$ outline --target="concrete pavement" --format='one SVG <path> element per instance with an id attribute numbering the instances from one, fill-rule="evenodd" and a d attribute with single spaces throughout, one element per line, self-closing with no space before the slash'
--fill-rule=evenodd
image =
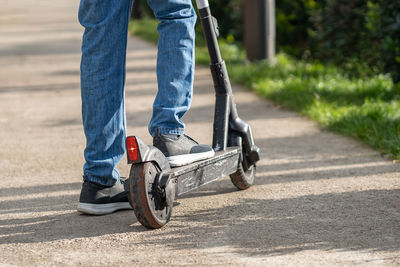
<path id="1" fill-rule="evenodd" d="M 380 157 L 379 153 L 368 148 L 356 141 L 321 130 L 312 122 L 292 112 L 286 111 L 242 88 L 234 85 L 235 95 L 240 115 L 252 125 L 257 143 L 262 148 L 262 160 L 258 165 L 258 177 L 253 187 L 245 191 L 238 192 L 226 177 L 178 199 L 171 222 L 161 230 L 147 231 L 137 221 L 132 210 L 99 217 L 82 216 L 75 210 L 81 185 L 84 141 L 80 111 L 79 66 L 82 29 L 77 21 L 78 0 L 23 0 L 19 1 L 3 0 L 0 12 L 0 266 L 48 266 L 165 265 L 244 265 L 255 266 L 278 265 L 400 265 L 400 166 Z M 151 115 L 151 106 L 156 90 L 155 62 L 156 47 L 130 36 L 127 58 L 126 102 L 129 134 L 141 136 L 149 144 L 151 139 L 147 132 L 147 124 Z M 212 135 L 213 101 L 212 83 L 208 68 L 197 67 L 193 107 L 185 119 L 188 128 L 187 133 L 208 144 Z M 120 165 L 121 174 L 128 176 L 129 168 L 123 160 Z"/>

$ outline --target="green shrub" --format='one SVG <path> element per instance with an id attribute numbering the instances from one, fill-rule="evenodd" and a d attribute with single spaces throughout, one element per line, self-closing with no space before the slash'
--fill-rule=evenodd
<path id="1" fill-rule="evenodd" d="M 218 19 L 219 28 L 221 36 L 226 38 L 226 37 L 230 36 L 237 40 L 243 40 L 243 31 L 244 27 L 243 18 L 243 8 L 241 0 L 209 0 L 210 6 L 212 9 L 212 15 Z"/>
<path id="2" fill-rule="evenodd" d="M 376 45 L 373 41 L 373 34 L 369 34 L 366 21 L 366 15 L 368 11 L 367 0 L 327 0 L 325 5 L 314 15 L 313 20 L 317 30 L 316 35 L 319 46 L 316 56 L 323 59 L 328 59 L 344 67 L 351 67 L 363 62 L 360 58 L 364 60 L 376 61 L 377 50 Z M 368 45 L 370 49 L 366 49 Z"/>
<path id="3" fill-rule="evenodd" d="M 321 9 L 315 12 L 312 18 L 314 22 L 316 30 L 316 38 L 318 42 L 318 46 L 315 55 L 322 60 L 329 60 L 339 66 L 350 74 L 358 76 L 372 75 L 376 73 L 390 73 L 394 81 L 398 82 L 400 78 L 400 10 L 400 1 L 384 0 L 326 0 Z"/>
<path id="4" fill-rule="evenodd" d="M 315 33 L 315 27 L 311 19 L 313 14 L 319 9 L 321 4 L 316 0 L 303 0 L 299 1 L 285 0 L 276 1 L 276 34 L 278 51 L 282 51 L 298 57 L 304 56 L 314 52 L 316 50 Z"/>
<path id="5" fill-rule="evenodd" d="M 381 49 L 382 57 L 381 59 L 383 63 L 385 71 L 391 73 L 392 77 L 395 82 L 400 82 L 400 1 L 386 0 L 377 1 L 377 14 L 378 18 L 377 33 L 381 41 Z"/>

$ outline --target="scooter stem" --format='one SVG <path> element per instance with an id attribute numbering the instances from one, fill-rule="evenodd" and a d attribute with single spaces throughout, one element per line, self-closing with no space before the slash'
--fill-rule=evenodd
<path id="1" fill-rule="evenodd" d="M 239 118 L 233 96 L 231 84 L 225 63 L 222 58 L 218 43 L 218 36 L 219 34 L 217 20 L 211 15 L 211 11 L 209 5 L 208 0 L 196 0 L 197 5 L 210 57 L 210 66 L 216 94 L 216 99 L 214 116 L 213 149 L 216 151 L 226 150 L 228 142 L 228 134 L 231 132 L 237 132 L 242 138 L 243 144 L 245 148 L 249 165 L 253 164 L 259 160 L 259 148 L 255 145 L 250 126 L 246 122 Z"/>

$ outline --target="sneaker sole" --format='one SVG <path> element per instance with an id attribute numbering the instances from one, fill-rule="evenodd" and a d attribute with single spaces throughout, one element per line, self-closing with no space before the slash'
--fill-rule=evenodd
<path id="1" fill-rule="evenodd" d="M 118 210 L 123 210 L 132 209 L 131 205 L 127 202 L 118 202 L 114 203 L 100 204 L 80 203 L 78 205 L 77 210 L 82 213 L 92 215 L 103 215 L 112 213 Z"/>
<path id="2" fill-rule="evenodd" d="M 167 157 L 167 161 L 168 160 L 171 167 L 177 167 L 182 166 L 198 161 L 213 157 L 216 154 L 213 150 L 205 152 L 190 154 L 180 155 Z"/>

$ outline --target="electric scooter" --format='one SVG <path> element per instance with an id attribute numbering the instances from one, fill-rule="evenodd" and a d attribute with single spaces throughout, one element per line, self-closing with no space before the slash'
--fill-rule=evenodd
<path id="1" fill-rule="evenodd" d="M 240 190 L 246 189 L 253 184 L 256 173 L 256 163 L 260 158 L 260 149 L 255 145 L 250 125 L 240 119 L 234 101 L 231 87 L 225 63 L 222 58 L 217 40 L 219 34 L 217 21 L 211 14 L 208 0 L 196 0 L 198 10 L 209 52 L 211 62 L 210 66 L 216 95 L 213 130 L 213 148 L 216 153 L 214 157 L 181 167 L 171 168 L 164 154 L 155 147 L 147 145 L 137 137 L 133 136 L 127 137 L 126 141 L 128 164 L 132 164 L 128 180 L 125 183 L 125 189 L 128 193 L 130 203 L 139 222 L 144 226 L 151 229 L 160 228 L 170 221 L 174 200 L 183 194 L 223 177 L 229 175 L 233 184 Z"/>

